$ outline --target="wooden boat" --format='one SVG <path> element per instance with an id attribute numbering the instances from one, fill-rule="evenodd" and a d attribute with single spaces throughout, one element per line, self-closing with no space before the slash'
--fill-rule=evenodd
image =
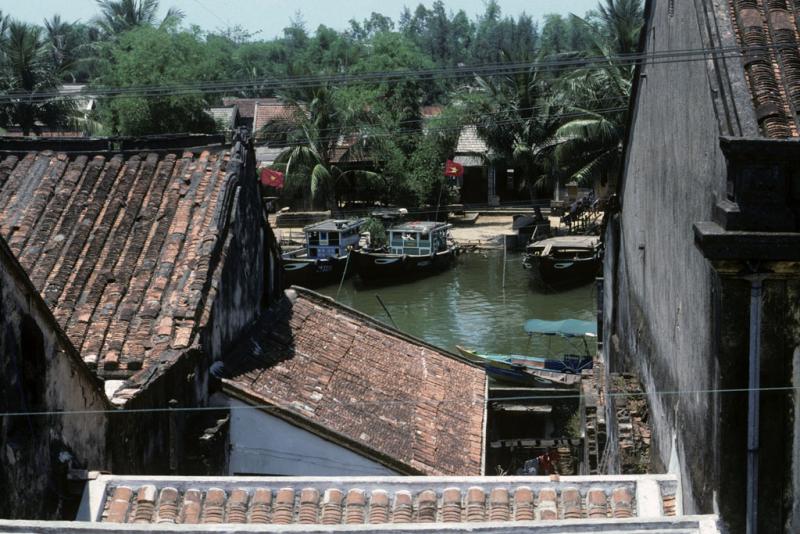
<path id="1" fill-rule="evenodd" d="M 348 220 L 329 219 L 304 227 L 305 247 L 282 255 L 282 264 L 285 278 L 288 284 L 312 288 L 339 282 L 342 278 L 354 272 L 349 255 L 352 248 L 358 246 L 361 227 L 366 223 L 366 219 Z"/>
<path id="2" fill-rule="evenodd" d="M 537 335 L 548 337 L 548 356 L 531 356 L 482 353 L 457 345 L 456 347 L 460 354 L 470 361 L 483 367 L 488 375 L 499 381 L 528 385 L 542 384 L 571 386 L 580 382 L 580 373 L 584 370 L 593 368 L 593 359 L 586 339 L 596 337 L 596 323 L 571 319 L 556 321 L 550 321 L 531 319 L 524 324 L 525 331 L 532 336 Z M 568 348 L 557 355 L 552 354 L 550 340 L 553 335 L 565 341 Z M 578 340 L 582 342 L 582 348 L 575 344 Z"/>
<path id="3" fill-rule="evenodd" d="M 523 259 L 523 265 L 532 272 L 535 280 L 545 286 L 557 288 L 580 285 L 591 281 L 599 273 L 602 261 L 599 240 L 599 236 L 563 236 L 545 239 L 531 243 L 526 248 L 526 252 Z"/>
<path id="4" fill-rule="evenodd" d="M 358 275 L 363 281 L 402 282 L 437 273 L 452 267 L 459 248 L 448 236 L 449 224 L 431 221 L 405 223 L 392 227 L 387 231 L 388 245 L 382 249 L 374 250 L 361 249 L 351 251 L 351 260 Z"/>
<path id="5" fill-rule="evenodd" d="M 573 385 L 580 380 L 580 372 L 585 369 L 591 369 L 593 365 L 593 359 L 589 357 L 570 354 L 564 355 L 562 359 L 518 355 L 484 354 L 456 345 L 458 352 L 473 362 L 484 367 L 488 375 L 500 381 L 529 385 L 536 382 L 553 385 Z"/>

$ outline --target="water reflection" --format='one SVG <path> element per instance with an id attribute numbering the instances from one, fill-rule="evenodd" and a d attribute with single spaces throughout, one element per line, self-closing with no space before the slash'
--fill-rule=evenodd
<path id="1" fill-rule="evenodd" d="M 593 284 L 562 292 L 545 294 L 533 289 L 530 274 L 522 267 L 521 254 L 509 254 L 506 259 L 506 284 L 503 290 L 503 254 L 501 250 L 462 255 L 453 269 L 432 277 L 400 285 L 379 287 L 366 287 L 356 278 L 345 281 L 338 298 L 341 302 L 388 324 L 392 323 L 374 295 L 380 296 L 398 327 L 402 330 L 438 346 L 452 350 L 459 344 L 485 352 L 504 353 L 540 353 L 545 349 L 540 340 L 530 339 L 523 329 L 523 322 L 532 318 L 555 320 L 570 318 L 594 320 L 595 294 Z M 333 285 L 318 290 L 324 294 L 336 298 L 338 286 Z"/>

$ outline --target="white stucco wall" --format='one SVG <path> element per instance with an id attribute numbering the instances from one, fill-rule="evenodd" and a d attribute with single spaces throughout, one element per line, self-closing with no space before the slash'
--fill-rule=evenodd
<path id="1" fill-rule="evenodd" d="M 247 474 L 302 476 L 389 475 L 398 474 L 389 468 L 303 429 L 230 397 L 226 396 L 231 409 L 229 475 Z"/>

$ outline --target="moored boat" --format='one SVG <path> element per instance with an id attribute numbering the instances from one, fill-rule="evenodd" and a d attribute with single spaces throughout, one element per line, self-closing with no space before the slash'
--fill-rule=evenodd
<path id="1" fill-rule="evenodd" d="M 448 236 L 449 224 L 432 221 L 401 223 L 387 230 L 387 246 L 380 249 L 369 250 L 365 249 L 351 251 L 351 260 L 358 275 L 365 282 L 375 281 L 399 283 L 439 272 L 451 268 L 459 248 Z"/>
<path id="2" fill-rule="evenodd" d="M 531 243 L 527 246 L 523 261 L 523 266 L 531 271 L 536 281 L 547 287 L 560 288 L 579 285 L 590 282 L 599 272 L 602 261 L 599 239 L 597 236 L 562 236 L 545 239 Z"/>
<path id="3" fill-rule="evenodd" d="M 361 227 L 366 223 L 366 219 L 346 220 L 330 219 L 304 227 L 305 247 L 282 255 L 282 264 L 287 284 L 313 288 L 335 283 L 354 272 L 349 255 L 352 248 L 358 246 Z"/>
<path id="4" fill-rule="evenodd" d="M 581 371 L 593 368 L 593 359 L 588 341 L 596 336 L 596 324 L 589 321 L 570 319 L 559 321 L 549 321 L 533 319 L 525 322 L 524 329 L 528 334 L 542 336 L 546 339 L 547 350 L 545 356 L 532 356 L 512 354 L 502 354 L 482 353 L 457 345 L 456 348 L 463 357 L 485 369 L 488 375 L 498 381 L 527 385 L 541 384 L 570 386 L 579 383 Z M 553 335 L 567 343 L 563 350 L 553 351 L 551 341 Z M 577 344 L 582 341 L 582 347 Z"/>

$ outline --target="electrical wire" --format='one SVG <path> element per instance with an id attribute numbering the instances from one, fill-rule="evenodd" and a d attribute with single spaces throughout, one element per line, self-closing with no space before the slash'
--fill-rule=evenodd
<path id="1" fill-rule="evenodd" d="M 713 58 L 719 59 L 739 57 L 745 52 L 782 50 L 781 44 L 746 47 L 735 46 L 710 48 L 699 48 L 606 56 L 563 58 L 520 63 L 497 63 L 458 67 L 445 67 L 430 69 L 384 71 L 374 71 L 362 73 L 299 76 L 274 79 L 270 78 L 188 82 L 165 85 L 151 85 L 120 87 L 98 87 L 66 95 L 56 90 L 37 92 L 12 92 L 0 96 L 0 103 L 24 101 L 30 103 L 60 99 L 116 97 L 120 96 L 143 97 L 157 97 L 176 96 L 201 92 L 209 94 L 230 92 L 236 90 L 257 89 L 262 91 L 310 88 L 332 84 L 343 85 L 384 83 L 392 81 L 425 80 L 438 80 L 519 74 L 527 72 L 558 72 L 569 70 L 633 66 L 641 63 L 658 64 L 677 62 L 704 61 Z"/>
<path id="2" fill-rule="evenodd" d="M 0 417 L 32 416 L 101 415 L 105 414 L 118 415 L 149 413 L 174 413 L 228 411 L 248 409 L 284 411 L 295 411 L 291 404 L 256 403 L 239 406 L 221 406 L 146 408 L 128 409 L 124 408 L 105 410 L 62 410 L 7 412 L 0 412 Z M 485 406 L 495 402 L 549 400 L 575 400 L 588 399 L 586 395 L 577 392 L 572 394 L 525 395 L 510 397 L 482 399 L 440 399 L 434 400 L 422 398 L 418 400 L 395 400 L 379 399 L 372 401 L 336 401 L 336 406 L 357 406 L 371 409 L 386 405 L 417 405 L 423 402 L 434 403 L 438 405 L 472 406 L 479 405 Z M 604 398 L 646 398 L 651 396 L 662 397 L 688 395 L 745 394 L 755 390 L 764 393 L 788 393 L 800 390 L 800 386 L 783 386 L 777 387 L 742 388 L 718 388 L 687 390 L 670 390 L 649 392 L 604 392 Z"/>

